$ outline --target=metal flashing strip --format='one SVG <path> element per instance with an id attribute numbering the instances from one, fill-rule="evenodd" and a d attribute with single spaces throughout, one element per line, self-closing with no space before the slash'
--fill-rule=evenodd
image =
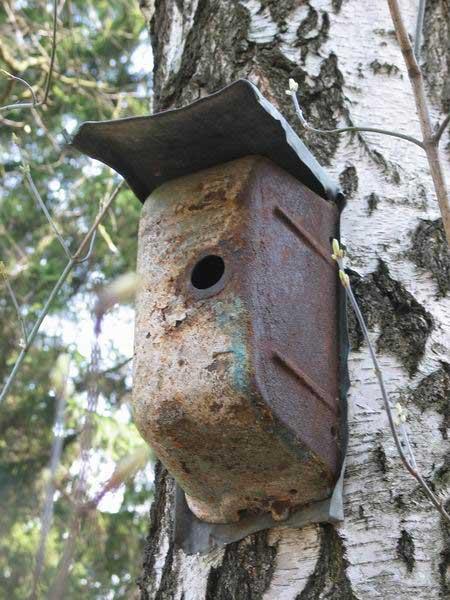
<path id="1" fill-rule="evenodd" d="M 186 502 L 184 493 L 178 485 L 176 486 L 175 509 L 174 544 L 188 555 L 197 554 L 204 554 L 215 549 L 240 540 L 251 534 L 267 529 L 283 527 L 292 528 L 300 528 L 313 523 L 337 523 L 343 520 L 343 480 L 345 464 L 343 464 L 340 475 L 330 498 L 301 508 L 294 512 L 286 521 L 275 521 L 269 513 L 258 516 L 243 518 L 237 523 L 229 524 L 213 524 L 200 521 L 190 510 Z"/>

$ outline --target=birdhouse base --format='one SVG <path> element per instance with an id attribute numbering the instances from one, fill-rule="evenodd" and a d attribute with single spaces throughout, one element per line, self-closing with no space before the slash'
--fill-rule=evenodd
<path id="1" fill-rule="evenodd" d="M 292 512 L 285 521 L 275 521 L 270 513 L 258 515 L 243 515 L 239 522 L 230 524 L 208 523 L 201 520 L 189 509 L 183 490 L 176 484 L 173 538 L 174 545 L 188 555 L 199 554 L 205 554 L 215 549 L 240 540 L 251 534 L 264 530 L 281 527 L 288 528 L 300 528 L 315 523 L 339 523 L 344 519 L 343 502 L 343 480 L 345 464 L 330 498 L 300 508 Z"/>

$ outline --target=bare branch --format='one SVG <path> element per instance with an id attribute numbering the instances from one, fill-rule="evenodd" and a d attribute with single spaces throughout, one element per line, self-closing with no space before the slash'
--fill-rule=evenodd
<path id="1" fill-rule="evenodd" d="M 42 198 L 40 194 L 35 185 L 31 175 L 29 165 L 25 163 L 23 163 L 22 171 L 26 180 L 29 189 L 31 194 L 37 202 L 47 219 L 55 234 L 55 235 L 63 248 L 69 260 L 72 258 L 70 251 L 63 237 L 60 233 Z"/>
<path id="2" fill-rule="evenodd" d="M 433 138 L 435 143 L 439 144 L 441 138 L 450 121 L 450 114 L 448 114 L 443 121 L 439 127 Z"/>
<path id="3" fill-rule="evenodd" d="M 86 256 L 82 257 L 84 251 L 89 245 L 88 256 L 92 249 L 92 238 L 100 222 L 102 221 L 122 187 L 123 182 L 120 182 L 113 191 L 98 213 L 96 218 L 74 254 L 71 257 L 52 290 L 33 327 L 28 337 L 26 344 L 22 349 L 0 395 L 0 404 L 4 400 L 16 378 L 19 370 L 28 352 L 34 341 L 54 299 L 63 285 L 75 265 L 87 258 Z"/>
<path id="4" fill-rule="evenodd" d="M 13 81 L 17 81 L 26 87 L 30 92 L 32 97 L 33 102 L 33 106 L 37 104 L 37 100 L 33 89 L 31 85 L 25 80 L 21 78 L 10 73 L 4 69 L 0 69 L 0 72 L 4 73 L 7 77 Z M 4 107 L 0 110 L 4 110 L 5 107 Z M 11 105 L 14 106 L 16 105 Z"/>
<path id="5" fill-rule="evenodd" d="M 405 26 L 397 0 L 387 0 L 397 38 L 405 63 L 412 88 L 422 134 L 423 144 L 427 158 L 442 218 L 447 241 L 450 247 L 450 205 L 443 171 L 439 156 L 438 147 L 433 135 L 431 120 L 421 71 L 413 51 L 408 33 Z"/>
<path id="6" fill-rule="evenodd" d="M 293 99 L 293 101 L 296 113 L 303 127 L 312 132 L 319 134 L 337 134 L 348 133 L 365 132 L 376 133 L 398 138 L 412 143 L 418 146 L 424 150 L 424 146 L 422 142 L 411 136 L 389 130 L 362 126 L 347 127 L 328 130 L 316 129 L 308 124 L 304 116 L 298 101 L 295 91 L 291 90 L 288 90 Z"/>
<path id="7" fill-rule="evenodd" d="M 3 263 L 0 263 L 0 276 L 2 277 L 13 304 L 21 327 L 23 340 L 23 345 L 27 344 L 27 332 L 25 322 L 21 314 L 20 308 L 15 294 L 13 289 L 9 281 L 6 269 Z"/>

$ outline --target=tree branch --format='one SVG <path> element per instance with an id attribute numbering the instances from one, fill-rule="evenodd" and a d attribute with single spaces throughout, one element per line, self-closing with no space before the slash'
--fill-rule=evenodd
<path id="1" fill-rule="evenodd" d="M 32 177 L 30 171 L 29 165 L 24 163 L 23 164 L 22 171 L 24 175 L 26 182 L 31 194 L 37 202 L 39 206 L 43 212 L 53 230 L 56 237 L 60 243 L 66 255 L 70 260 L 72 257 L 71 253 L 63 237 L 60 233 L 41 196 L 35 185 Z"/>
<path id="2" fill-rule="evenodd" d="M 433 138 L 435 143 L 439 144 L 441 138 L 446 128 L 450 121 L 450 114 L 448 114 L 443 121 L 439 127 Z"/>
<path id="3" fill-rule="evenodd" d="M 0 112 L 25 108 L 34 108 L 45 105 L 47 102 L 50 90 L 56 54 L 57 20 L 58 4 L 57 0 L 54 0 L 53 5 L 52 38 L 52 44 L 50 58 L 49 68 L 48 72 L 42 100 L 38 101 L 31 86 L 22 78 L 12 75 L 4 71 L 9 77 L 22 83 L 30 90 L 32 97 L 32 102 L 20 102 L 0 107 Z M 24 70 L 23 68 L 16 69 L 19 63 L 10 57 L 5 47 L 1 46 L 0 48 L 2 56 L 8 64 L 19 71 Z"/>
<path id="4" fill-rule="evenodd" d="M 422 74 L 412 48 L 408 33 L 404 24 L 398 0 L 387 0 L 397 38 L 405 63 L 412 88 L 423 139 L 423 144 L 441 213 L 448 245 L 450 246 L 450 205 L 443 171 L 439 156 L 438 148 L 433 131 L 424 86 Z"/>
<path id="5" fill-rule="evenodd" d="M 357 126 L 340 128 L 328 130 L 323 130 L 314 128 L 309 125 L 304 117 L 303 113 L 300 106 L 294 89 L 292 90 L 287 90 L 292 97 L 296 113 L 303 127 L 312 132 L 320 134 L 335 134 L 363 132 L 371 132 L 398 138 L 412 143 L 418 146 L 423 150 L 425 145 L 419 140 L 411 136 L 385 129 L 362 126 L 363 127 Z"/>
<path id="6" fill-rule="evenodd" d="M 75 265 L 86 260 L 92 251 L 94 234 L 121 189 L 123 182 L 120 182 L 116 187 L 107 200 L 102 206 L 96 218 L 74 254 L 71 257 L 52 290 L 33 327 L 28 337 L 26 344 L 22 349 L 0 395 L 0 404 L 6 397 L 17 376 L 19 370 L 29 350 L 33 343 L 54 299 L 63 285 Z M 87 255 L 81 256 L 87 247 L 88 247 Z"/>

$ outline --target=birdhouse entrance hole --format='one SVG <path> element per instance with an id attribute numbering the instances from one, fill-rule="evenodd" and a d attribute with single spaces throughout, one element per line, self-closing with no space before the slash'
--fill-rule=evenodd
<path id="1" fill-rule="evenodd" d="M 216 255 L 207 255 L 198 261 L 192 270 L 191 281 L 193 287 L 200 290 L 206 290 L 216 285 L 223 277 L 225 270 L 225 263 L 221 257 Z"/>

